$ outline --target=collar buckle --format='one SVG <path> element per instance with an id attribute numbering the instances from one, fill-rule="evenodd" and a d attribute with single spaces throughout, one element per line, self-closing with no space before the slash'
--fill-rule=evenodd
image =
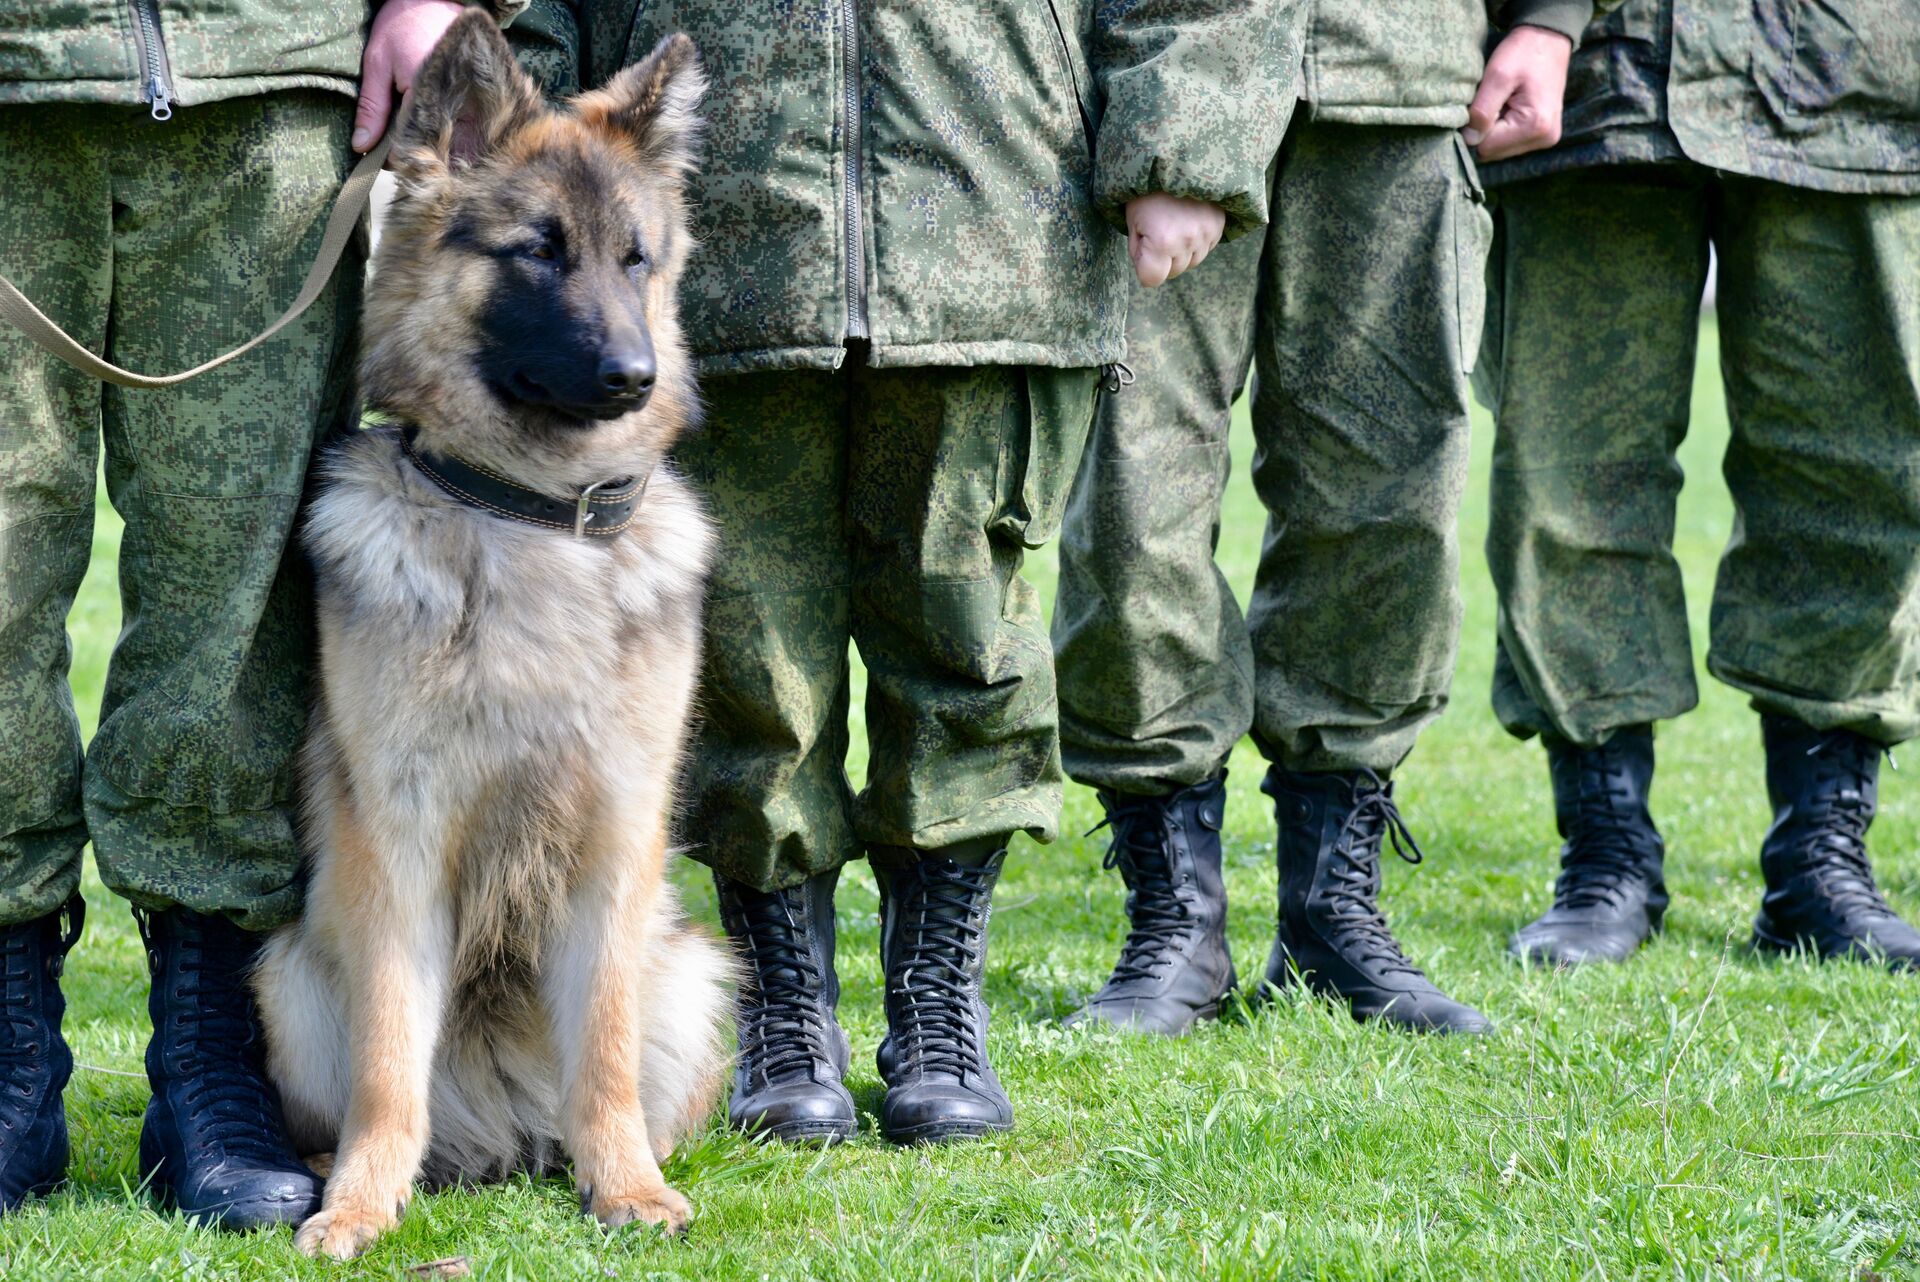
<path id="1" fill-rule="evenodd" d="M 573 531 L 575 539 L 584 537 L 587 523 L 593 520 L 596 515 L 590 508 L 592 497 L 596 491 L 612 482 L 605 480 L 582 487 L 578 494 Z"/>

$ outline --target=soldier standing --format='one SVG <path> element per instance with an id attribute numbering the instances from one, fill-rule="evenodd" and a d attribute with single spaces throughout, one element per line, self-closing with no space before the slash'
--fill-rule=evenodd
<path id="1" fill-rule="evenodd" d="M 1007 1129 L 1013 1110 L 988 1061 L 982 984 L 991 898 L 1012 833 L 1052 839 L 1062 799 L 1052 660 L 1035 592 L 1019 575 L 1024 553 L 1053 536 L 1092 416 L 1100 367 L 1121 359 L 1130 248 L 1141 279 L 1165 279 L 1206 254 L 1223 230 L 1258 226 L 1266 212 L 1261 170 L 1291 104 L 1259 70 L 1285 4 L 1269 0 L 933 4 L 918 0 L 818 0 L 782 5 L 680 0 L 640 6 L 535 5 L 532 23 L 583 42 L 598 81 L 675 29 L 693 37 L 711 74 L 708 145 L 692 198 L 700 248 L 682 280 L 683 325 L 704 377 L 708 424 L 675 454 L 717 521 L 721 545 L 709 592 L 702 706 L 680 827 L 694 857 L 713 865 L 723 923 L 745 959 L 732 1122 L 786 1141 L 851 1136 L 858 1116 L 842 1081 L 851 1050 L 835 1015 L 834 894 L 842 866 L 866 855 L 880 884 L 887 1035 L 876 1058 L 887 1088 L 879 1129 L 894 1142 L 950 1140 Z M 868 667 L 869 778 L 857 792 L 846 777 L 850 644 Z"/>
<path id="2" fill-rule="evenodd" d="M 135 903 L 151 971 L 150 1103 L 140 1137 L 140 1170 L 190 1217 L 238 1228 L 301 1220 L 317 1208 L 320 1182 L 291 1152 L 276 1096 L 261 1071 L 259 1033 L 246 977 L 259 942 L 299 906 L 290 763 L 306 716 L 312 603 L 291 535 L 315 443 L 353 421 L 352 377 L 364 248 L 349 251 L 327 292 L 282 334 L 240 360 L 174 388 L 132 391 L 100 383 L 0 328 L 0 798 L 0 1211 L 58 1182 L 69 1160 L 62 1092 L 71 1071 L 58 977 L 81 923 L 81 853 L 90 840 L 105 885 Z M 436 0 L 349 1 L 238 0 L 214 5 L 133 0 L 125 5 L 13 5 L 0 25 L 0 266 L 57 324 L 111 361 L 156 374 L 186 367 L 259 333 L 294 296 L 320 245 L 325 217 L 354 158 L 382 133 L 394 100 L 461 6 Z M 102 440 L 108 493 L 125 523 L 119 568 L 125 623 L 112 657 L 98 732 L 84 753 L 69 688 L 66 618 L 88 566 Z"/>
<path id="3" fill-rule="evenodd" d="M 1269 230 L 1221 249 L 1204 271 L 1132 302 L 1128 338 L 1138 386 L 1103 404 L 1066 519 L 1055 629 L 1067 774 L 1098 789 L 1114 836 L 1108 861 L 1126 881 L 1131 931 L 1110 979 L 1081 1014 L 1144 1030 L 1175 1034 L 1215 1012 L 1237 978 L 1227 949 L 1220 841 L 1227 755 L 1248 728 L 1271 765 L 1261 788 L 1273 798 L 1278 829 L 1279 927 L 1264 978 L 1277 986 L 1301 980 L 1348 1003 L 1355 1015 L 1427 1030 L 1482 1031 L 1483 1015 L 1441 993 L 1401 951 L 1378 907 L 1383 842 L 1414 863 L 1421 854 L 1398 811 L 1389 777 L 1446 700 L 1458 630 L 1456 512 L 1468 461 L 1467 373 L 1481 328 L 1482 264 L 1491 229 L 1468 143 L 1500 156 L 1553 141 L 1568 51 L 1592 10 L 1586 0 L 1511 0 L 1492 9 L 1503 36 L 1490 61 L 1483 58 L 1490 16 L 1479 0 L 1316 1 L 1307 21 L 1301 108 L 1271 165 Z M 1247 619 L 1213 561 L 1228 460 L 1229 414 L 1253 364 L 1254 484 L 1271 517 Z"/>
<path id="4" fill-rule="evenodd" d="M 1897 917 L 1875 884 L 1866 850 L 1881 753 L 1920 731 L 1920 640 L 1912 589 L 1920 570 L 1920 9 L 1909 0 L 1631 0 L 1588 31 L 1569 83 L 1566 138 L 1555 149 L 1489 169 L 1498 186 L 1497 313 L 1481 362 L 1482 393 L 1498 418 L 1488 553 L 1501 602 L 1494 707 L 1513 734 L 1544 739 L 1563 849 L 1552 908 L 1513 938 L 1513 952 L 1555 965 L 1628 958 L 1663 920 L 1663 842 L 1648 812 L 1654 721 L 1681 716 L 1698 701 L 1681 575 L 1671 550 L 1708 249 L 1717 250 L 1720 357 L 1732 433 L 1723 465 L 1737 514 L 1714 589 L 1708 670 L 1750 698 L 1760 716 L 1773 821 L 1760 850 L 1766 890 L 1752 936 L 1756 948 L 1881 957 L 1906 966 L 1920 959 L 1920 935 Z"/>

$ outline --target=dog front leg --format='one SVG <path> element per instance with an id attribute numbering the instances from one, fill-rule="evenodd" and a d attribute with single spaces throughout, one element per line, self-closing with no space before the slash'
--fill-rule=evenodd
<path id="1" fill-rule="evenodd" d="M 641 998 L 646 941 L 665 860 L 665 835 L 657 822 L 647 836 L 609 861 L 600 876 L 576 893 L 568 926 L 543 985 L 561 1058 L 565 1092 L 563 1125 L 583 1206 L 609 1230 L 634 1221 L 659 1224 L 671 1234 L 684 1230 L 691 1208 L 684 1197 L 665 1183 L 654 1154 L 638 1086 L 642 1059 Z"/>
<path id="2" fill-rule="evenodd" d="M 406 881 L 437 874 L 438 860 L 391 858 L 368 842 L 364 828 L 344 805 L 335 828 L 335 858 L 326 865 L 327 884 L 322 890 L 339 910 L 351 913 L 354 947 L 345 951 L 344 977 L 351 1075 L 348 1109 L 321 1210 L 299 1227 L 295 1244 L 303 1253 L 345 1260 L 358 1254 L 396 1223 L 408 1200 L 428 1144 L 430 1075 L 445 1005 L 451 954 L 451 917 L 441 888 Z"/>

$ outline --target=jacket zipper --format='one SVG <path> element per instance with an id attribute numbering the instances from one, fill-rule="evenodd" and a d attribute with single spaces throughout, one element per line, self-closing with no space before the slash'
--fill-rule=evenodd
<path id="1" fill-rule="evenodd" d="M 1047 9 L 1074 96 L 1075 105 L 1088 147 L 1089 156 L 1097 155 L 1097 133 L 1086 107 L 1086 100 L 1082 95 L 1078 75 L 1075 69 L 1071 51 L 1055 0 L 1046 0 Z"/>
<path id="2" fill-rule="evenodd" d="M 867 338 L 868 326 L 864 274 L 864 250 L 861 207 L 862 196 L 863 134 L 860 89 L 860 56 L 857 0 L 842 0 L 845 128 L 847 132 L 846 161 L 844 167 L 844 225 L 846 245 L 847 338 Z"/>
<path id="3" fill-rule="evenodd" d="M 142 100 L 151 103 L 151 117 L 157 121 L 168 121 L 172 116 L 173 88 L 168 57 L 160 28 L 157 0 L 127 0 L 132 17 L 136 57 L 142 78 Z"/>

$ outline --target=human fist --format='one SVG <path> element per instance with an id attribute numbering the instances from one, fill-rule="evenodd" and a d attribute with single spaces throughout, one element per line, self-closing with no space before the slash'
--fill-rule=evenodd
<path id="1" fill-rule="evenodd" d="M 376 144 L 389 125 L 396 100 L 410 89 L 415 76 L 446 30 L 460 14 L 464 6 L 457 0 L 386 0 L 375 15 L 363 57 L 362 74 L 351 142 L 354 151 L 366 152 Z"/>
<path id="2" fill-rule="evenodd" d="M 1564 34 L 1523 24 L 1507 34 L 1492 53 L 1469 109 L 1469 122 L 1462 135 L 1481 161 L 1490 162 L 1510 158 L 1554 145 L 1560 139 L 1563 102 L 1573 43 Z"/>
<path id="3" fill-rule="evenodd" d="M 1130 200 L 1126 206 L 1130 257 L 1141 285 L 1155 288 L 1202 262 L 1221 239 L 1225 226 L 1225 212 L 1213 203 L 1156 193 Z"/>

